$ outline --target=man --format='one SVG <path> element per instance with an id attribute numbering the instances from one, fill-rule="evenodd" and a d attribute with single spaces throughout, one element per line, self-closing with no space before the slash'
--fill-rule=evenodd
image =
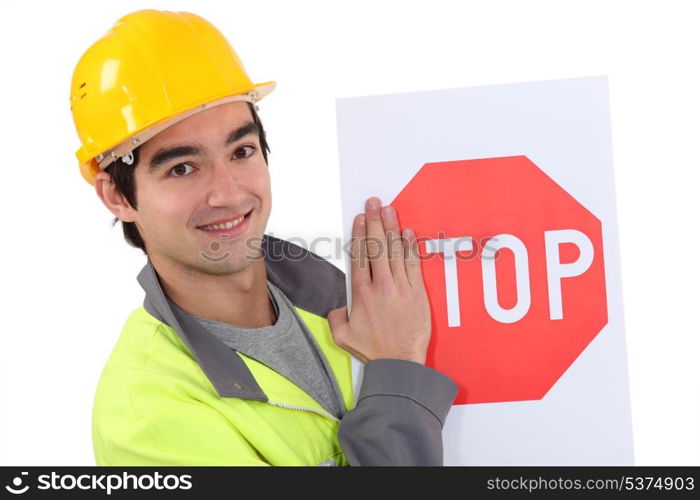
<path id="1" fill-rule="evenodd" d="M 400 238 L 397 214 L 374 197 L 367 200 L 366 213 L 357 215 L 353 229 L 351 280 L 354 306 L 348 318 L 344 274 L 331 264 L 297 246 L 263 233 L 272 207 L 266 138 L 254 104 L 274 89 L 274 81 L 254 85 L 228 42 L 210 23 L 192 13 L 142 10 L 123 17 L 81 57 L 73 74 L 71 108 L 82 146 L 77 153 L 82 173 L 108 209 L 123 223 L 126 240 L 144 251 L 148 261 L 137 277 L 145 292 L 144 304 L 130 315 L 99 380 L 93 410 L 93 442 L 97 465 L 442 465 L 442 425 L 457 392 L 457 385 L 445 375 L 424 365 L 430 336 L 430 314 L 414 234 L 406 229 Z M 350 353 L 365 363 L 363 380 L 356 405 L 352 385 Z"/>

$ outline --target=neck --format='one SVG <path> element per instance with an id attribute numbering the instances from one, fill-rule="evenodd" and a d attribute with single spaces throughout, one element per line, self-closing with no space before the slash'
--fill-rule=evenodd
<path id="1" fill-rule="evenodd" d="M 189 314 L 246 328 L 257 328 L 273 325 L 277 319 L 268 293 L 266 268 L 263 259 L 256 260 L 240 271 L 227 275 L 217 275 L 207 274 L 192 268 L 184 268 L 180 265 L 156 258 L 151 260 L 156 270 L 165 294 L 182 309 Z"/>

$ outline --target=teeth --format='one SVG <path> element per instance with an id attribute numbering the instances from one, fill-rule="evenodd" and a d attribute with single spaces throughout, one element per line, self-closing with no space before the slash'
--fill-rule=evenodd
<path id="1" fill-rule="evenodd" d="M 240 218 L 228 222 L 224 224 L 218 224 L 203 226 L 200 227 L 205 230 L 221 230 L 230 229 L 238 224 L 242 222 L 245 216 L 241 216 Z"/>

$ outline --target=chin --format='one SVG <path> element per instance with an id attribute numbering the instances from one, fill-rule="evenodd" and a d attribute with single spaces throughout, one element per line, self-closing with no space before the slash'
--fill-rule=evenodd
<path id="1" fill-rule="evenodd" d="M 222 253 L 221 255 L 215 256 L 208 255 L 201 252 L 197 264 L 197 269 L 201 272 L 207 274 L 219 276 L 228 275 L 239 272 L 251 265 L 253 261 L 240 256 L 235 256 L 227 252 Z"/>

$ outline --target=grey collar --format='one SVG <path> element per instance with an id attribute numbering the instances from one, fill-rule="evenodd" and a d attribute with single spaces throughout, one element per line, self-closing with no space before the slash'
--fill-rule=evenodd
<path id="1" fill-rule="evenodd" d="M 268 400 L 243 360 L 231 349 L 221 347 L 225 345 L 197 322 L 174 307 L 163 291 L 151 260 L 147 257 L 147 262 L 137 276 L 137 280 L 145 292 L 143 305 L 148 313 L 174 329 L 193 354 L 198 363 L 221 397 L 234 397 L 264 401 Z M 315 254 L 295 244 L 264 234 L 261 246 L 269 280 L 284 292 L 293 305 L 326 318 L 329 311 L 346 304 L 345 274 L 332 264 Z"/>

